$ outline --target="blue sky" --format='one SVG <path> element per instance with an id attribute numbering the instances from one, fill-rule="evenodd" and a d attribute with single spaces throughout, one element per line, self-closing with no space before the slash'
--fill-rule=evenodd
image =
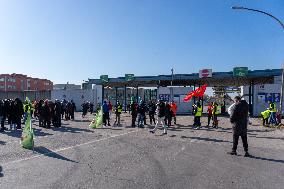
<path id="1" fill-rule="evenodd" d="M 211 68 L 215 71 L 231 71 L 234 66 L 248 66 L 250 70 L 280 68 L 284 60 L 284 32 L 280 25 L 270 18 L 264 15 L 246 11 L 236 11 L 231 9 L 231 5 L 239 5 L 251 8 L 260 9 L 271 13 L 284 22 L 284 0 L 143 0 L 0 0 L 0 57 L 1 73 L 23 73 L 34 77 L 47 78 L 57 83 L 79 83 L 90 78 L 97 78 L 104 73 L 112 77 L 124 76 L 125 73 L 133 73 L 137 75 L 148 75 L 169 74 L 172 66 L 176 73 L 190 73 L 197 72 L 203 68 Z"/>

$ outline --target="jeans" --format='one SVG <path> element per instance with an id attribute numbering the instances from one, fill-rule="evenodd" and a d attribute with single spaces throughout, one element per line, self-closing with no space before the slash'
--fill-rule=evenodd
<path id="1" fill-rule="evenodd" d="M 276 117 L 276 112 L 270 112 L 269 123 L 270 124 L 277 124 Z"/>
<path id="2" fill-rule="evenodd" d="M 155 131 L 159 128 L 158 127 L 160 123 L 162 125 L 164 129 L 164 133 L 167 133 L 167 125 L 164 124 L 164 121 L 165 117 L 158 117 L 158 119 L 156 123 L 155 128 L 151 131 Z"/>
<path id="3" fill-rule="evenodd" d="M 143 126 L 144 120 L 144 115 L 140 114 L 138 114 L 138 127 L 141 126 Z"/>

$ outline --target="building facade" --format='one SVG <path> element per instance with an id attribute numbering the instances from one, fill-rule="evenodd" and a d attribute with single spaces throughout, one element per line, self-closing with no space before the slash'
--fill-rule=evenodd
<path id="1" fill-rule="evenodd" d="M 253 116 L 260 116 L 261 112 L 269 108 L 269 101 L 275 102 L 277 110 L 280 110 L 281 87 L 281 76 L 275 76 L 274 79 L 274 83 L 272 84 L 260 84 L 254 85 L 251 89 L 251 99 L 249 99 L 250 93 L 249 91 L 250 87 L 248 86 L 242 86 L 241 89 L 241 95 L 247 102 L 251 101 L 253 113 L 252 112 Z M 282 116 L 283 114 L 284 112 L 282 112 Z"/>
<path id="2" fill-rule="evenodd" d="M 0 74 L 0 91 L 8 92 L 9 91 L 25 91 L 29 90 L 40 91 L 45 91 L 52 90 L 53 88 L 53 82 L 49 81 L 51 80 L 43 79 L 28 77 L 27 75 L 17 74 L 13 73 L 15 74 Z"/>
<path id="3" fill-rule="evenodd" d="M 79 90 L 81 89 L 81 85 L 72 84 L 66 83 L 68 84 L 54 84 L 53 86 L 53 90 Z"/>

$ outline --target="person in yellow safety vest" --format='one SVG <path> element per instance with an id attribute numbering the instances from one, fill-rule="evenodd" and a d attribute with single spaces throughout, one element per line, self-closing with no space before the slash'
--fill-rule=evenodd
<path id="1" fill-rule="evenodd" d="M 262 112 L 261 113 L 263 120 L 263 126 L 268 125 L 268 119 L 270 116 L 270 110 L 266 110 Z"/>
<path id="2" fill-rule="evenodd" d="M 195 125 L 197 130 L 198 129 L 201 127 L 201 123 L 200 119 L 202 115 L 202 107 L 200 103 L 201 102 L 197 102 L 197 105 L 194 105 L 194 127 Z"/>
<path id="3" fill-rule="evenodd" d="M 26 97 L 26 101 L 25 99 L 23 106 L 24 110 L 24 115 L 23 124 L 25 124 L 28 114 L 29 113 L 33 112 L 32 104 L 29 99 L 30 98 Z"/>
<path id="4" fill-rule="evenodd" d="M 213 109 L 212 113 L 213 119 L 213 128 L 218 128 L 218 116 L 221 112 L 221 106 L 219 106 L 215 101 L 213 104 Z"/>
<path id="5" fill-rule="evenodd" d="M 273 124 L 277 125 L 276 116 L 276 103 L 274 102 L 269 101 L 269 109 L 270 111 L 269 124 Z"/>
<path id="6" fill-rule="evenodd" d="M 118 123 L 116 124 L 119 125 L 120 125 L 120 116 L 122 112 L 122 106 L 119 101 L 118 103 L 117 101 L 117 106 L 116 104 L 115 109 L 116 119 L 114 124 Z"/>

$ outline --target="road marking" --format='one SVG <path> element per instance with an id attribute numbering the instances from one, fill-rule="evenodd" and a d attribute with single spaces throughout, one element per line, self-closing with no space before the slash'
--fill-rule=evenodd
<path id="1" fill-rule="evenodd" d="M 11 164 L 18 163 L 23 161 L 27 161 L 28 160 L 33 159 L 44 156 L 50 154 L 59 152 L 71 149 L 77 147 L 79 147 L 85 145 L 91 144 L 97 142 L 103 141 L 109 139 L 121 136 L 129 134 L 136 132 L 138 131 L 135 130 L 133 131 L 132 131 L 124 133 L 117 135 L 115 135 L 108 137 L 84 143 L 72 146 L 59 149 L 55 150 L 51 150 L 51 152 L 46 153 L 37 155 L 22 159 L 9 162 L 1 164 L 3 165 L 1 166 L 5 166 Z"/>

